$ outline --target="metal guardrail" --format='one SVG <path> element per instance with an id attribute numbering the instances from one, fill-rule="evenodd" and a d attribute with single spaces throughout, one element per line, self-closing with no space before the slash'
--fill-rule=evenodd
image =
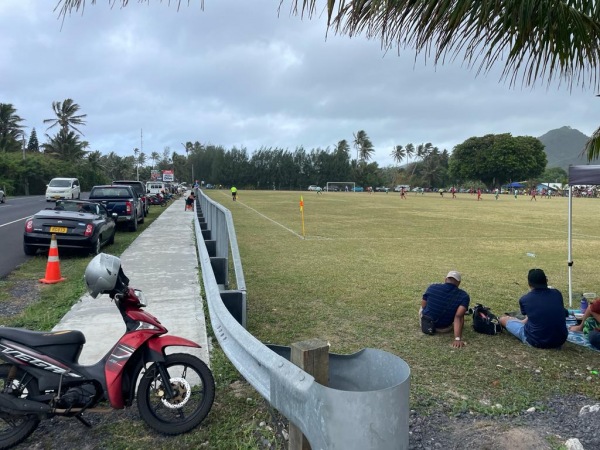
<path id="1" fill-rule="evenodd" d="M 231 246 L 234 270 L 238 290 L 243 286 L 245 300 L 245 283 L 236 241 L 233 221 L 230 211 L 199 192 L 197 199 L 200 206 L 195 223 L 199 259 L 207 304 L 213 329 L 223 351 L 241 374 L 263 397 L 301 430 L 308 440 L 313 450 L 324 449 L 408 449 L 409 388 L 410 370 L 405 361 L 391 353 L 376 349 L 365 349 L 350 355 L 330 354 L 328 387 L 317 383 L 312 376 L 290 362 L 290 348 L 277 346 L 267 347 L 250 334 L 231 314 L 222 300 L 222 288 L 216 277 L 205 239 L 210 231 L 210 241 L 226 239 Z M 225 244 L 217 243 L 216 248 L 219 255 L 211 258 L 223 258 Z M 202 227 L 200 216 L 210 225 L 210 229 Z"/>

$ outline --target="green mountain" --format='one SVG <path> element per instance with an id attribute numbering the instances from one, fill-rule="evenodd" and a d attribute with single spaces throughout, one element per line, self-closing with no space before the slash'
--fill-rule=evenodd
<path id="1" fill-rule="evenodd" d="M 581 132 L 565 125 L 564 127 L 550 131 L 538 138 L 545 146 L 545 151 L 548 159 L 547 168 L 556 167 L 560 167 L 568 171 L 568 165 L 576 165 L 587 164 L 587 159 L 582 153 L 589 138 Z"/>

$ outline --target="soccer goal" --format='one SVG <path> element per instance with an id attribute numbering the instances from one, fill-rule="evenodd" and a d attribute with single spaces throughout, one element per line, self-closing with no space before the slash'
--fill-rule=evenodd
<path id="1" fill-rule="evenodd" d="M 355 182 L 327 182 L 326 185 L 326 191 L 329 192 L 354 192 L 355 190 Z"/>

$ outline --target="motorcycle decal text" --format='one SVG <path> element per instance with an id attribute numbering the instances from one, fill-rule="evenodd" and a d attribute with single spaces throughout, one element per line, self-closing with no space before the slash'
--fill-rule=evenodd
<path id="1" fill-rule="evenodd" d="M 81 376 L 75 373 L 70 372 L 69 369 L 65 369 L 55 365 L 47 361 L 45 361 L 16 349 L 0 344 L 0 353 L 8 356 L 12 358 L 57 374 L 62 374 L 66 376 L 77 378 L 81 378 Z"/>

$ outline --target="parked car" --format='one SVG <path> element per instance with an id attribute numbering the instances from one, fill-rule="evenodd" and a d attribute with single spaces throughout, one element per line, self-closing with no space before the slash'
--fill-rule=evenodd
<path id="1" fill-rule="evenodd" d="M 405 192 L 409 192 L 410 190 L 410 186 L 408 185 L 398 185 L 393 188 L 394 192 L 401 192 L 402 188 L 404 188 Z"/>
<path id="2" fill-rule="evenodd" d="M 61 199 L 80 199 L 80 194 L 81 192 L 79 180 L 76 178 L 53 178 L 47 186 L 45 195 L 46 201 L 55 201 Z"/>
<path id="3" fill-rule="evenodd" d="M 35 255 L 39 249 L 46 250 L 50 248 L 52 234 L 56 235 L 57 244 L 59 248 L 67 248 L 82 249 L 93 254 L 98 254 L 103 246 L 114 243 L 116 227 L 116 214 L 111 216 L 103 205 L 93 202 L 77 200 L 58 200 L 53 208 L 46 208 L 25 221 L 23 244 L 24 253 L 28 255 Z"/>
<path id="4" fill-rule="evenodd" d="M 103 205 L 111 215 L 116 212 L 117 216 L 116 219 L 117 223 L 126 223 L 130 231 L 136 231 L 139 223 L 144 224 L 144 214 L 142 208 L 142 204 L 138 196 L 134 191 L 132 187 L 127 185 L 101 185 L 99 186 L 93 186 L 89 195 L 89 200 Z"/>
<path id="5" fill-rule="evenodd" d="M 311 185 L 308 187 L 308 191 L 316 191 L 320 189 L 320 187 L 316 185 Z"/>
<path id="6" fill-rule="evenodd" d="M 357 192 L 364 192 L 364 188 L 359 186 L 354 186 L 356 187 L 352 188 L 352 191 Z"/>
<path id="7" fill-rule="evenodd" d="M 375 190 L 377 192 L 388 192 L 389 190 L 389 188 L 385 187 L 376 187 Z"/>
<path id="8" fill-rule="evenodd" d="M 142 204 L 143 208 L 144 216 L 147 216 L 149 211 L 150 202 L 147 196 L 145 183 L 140 181 L 130 180 L 118 180 L 111 183 L 114 185 L 127 185 L 131 186 L 138 195 Z"/>
<path id="9" fill-rule="evenodd" d="M 206 189 L 214 189 L 214 185 L 210 183 L 207 183 L 205 186 Z"/>
<path id="10" fill-rule="evenodd" d="M 4 191 L 0 189 L 0 203 L 4 203 L 6 198 Z"/>

